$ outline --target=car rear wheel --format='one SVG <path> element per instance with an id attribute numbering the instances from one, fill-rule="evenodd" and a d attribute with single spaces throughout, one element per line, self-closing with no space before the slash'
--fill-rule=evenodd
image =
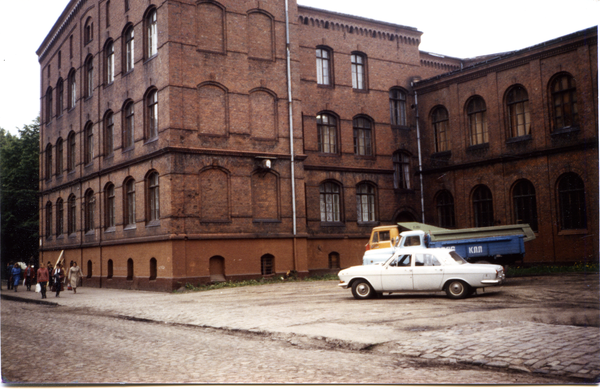
<path id="1" fill-rule="evenodd" d="M 367 299 L 371 298 L 376 294 L 372 287 L 367 281 L 363 280 L 358 280 L 353 283 L 352 288 L 352 292 L 355 299 Z"/>
<path id="2" fill-rule="evenodd" d="M 449 298 L 455 299 L 459 299 L 467 297 L 470 293 L 471 287 L 463 281 L 458 280 L 454 280 L 449 283 L 446 287 L 446 293 Z"/>

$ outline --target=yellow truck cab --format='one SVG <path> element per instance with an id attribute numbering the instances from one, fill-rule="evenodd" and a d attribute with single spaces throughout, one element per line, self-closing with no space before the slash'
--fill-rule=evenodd
<path id="1" fill-rule="evenodd" d="M 371 264 L 387 260 L 394 252 L 394 244 L 399 234 L 399 230 L 398 226 L 390 225 L 392 226 L 383 226 L 375 227 L 372 231 L 370 239 L 365 248 L 365 255 L 363 258 L 363 265 Z"/>

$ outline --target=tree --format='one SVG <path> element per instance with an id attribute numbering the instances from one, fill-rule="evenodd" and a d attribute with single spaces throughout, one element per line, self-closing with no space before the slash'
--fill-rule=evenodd
<path id="1" fill-rule="evenodd" d="M 25 125 L 19 131 L 19 135 L 15 136 L 0 128 L 0 161 L 1 243 L 2 270 L 5 271 L 8 262 L 21 261 L 28 262 L 32 257 L 37 265 L 38 256 L 39 218 L 38 186 L 39 182 L 39 117 L 29 125 Z"/>

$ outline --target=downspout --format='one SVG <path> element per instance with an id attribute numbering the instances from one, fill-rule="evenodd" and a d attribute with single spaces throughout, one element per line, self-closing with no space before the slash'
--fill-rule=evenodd
<path id="1" fill-rule="evenodd" d="M 294 160 L 294 153 L 293 120 L 293 106 L 292 91 L 291 68 L 290 39 L 289 16 L 289 7 L 288 0 L 285 0 L 285 14 L 286 36 L 286 51 L 287 73 L 287 81 L 289 124 L 290 148 L 290 163 L 291 179 L 292 213 L 293 235 L 293 260 L 294 270 L 297 270 L 296 239 L 297 230 L 296 223 L 296 206 L 295 183 Z"/>
<path id="2" fill-rule="evenodd" d="M 421 142 L 420 133 L 419 120 L 418 101 L 416 88 L 414 92 L 415 104 L 416 123 L 417 137 L 418 152 L 419 168 L 420 190 L 421 212 L 421 222 L 425 224 L 424 192 L 423 183 L 422 163 Z M 410 83 L 413 85 L 410 85 L 414 87 L 414 83 Z"/>

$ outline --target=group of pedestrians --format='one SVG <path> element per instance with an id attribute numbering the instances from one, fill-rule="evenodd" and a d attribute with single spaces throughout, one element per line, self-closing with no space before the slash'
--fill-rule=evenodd
<path id="1" fill-rule="evenodd" d="M 65 274 L 62 263 L 58 263 L 55 269 L 49 261 L 46 267 L 42 266 L 35 272 L 34 266 L 28 266 L 24 269 L 16 262 L 13 267 L 9 264 L 9 272 L 8 289 L 12 289 L 16 292 L 23 279 L 28 291 L 31 291 L 31 285 L 36 283 L 40 285 L 41 298 L 46 299 L 47 287 L 56 293 L 55 297 L 59 297 L 60 292 L 64 290 Z M 77 286 L 83 276 L 82 270 L 78 267 L 76 262 L 71 261 L 69 270 L 66 275 L 66 279 L 71 290 L 76 293 Z"/>

